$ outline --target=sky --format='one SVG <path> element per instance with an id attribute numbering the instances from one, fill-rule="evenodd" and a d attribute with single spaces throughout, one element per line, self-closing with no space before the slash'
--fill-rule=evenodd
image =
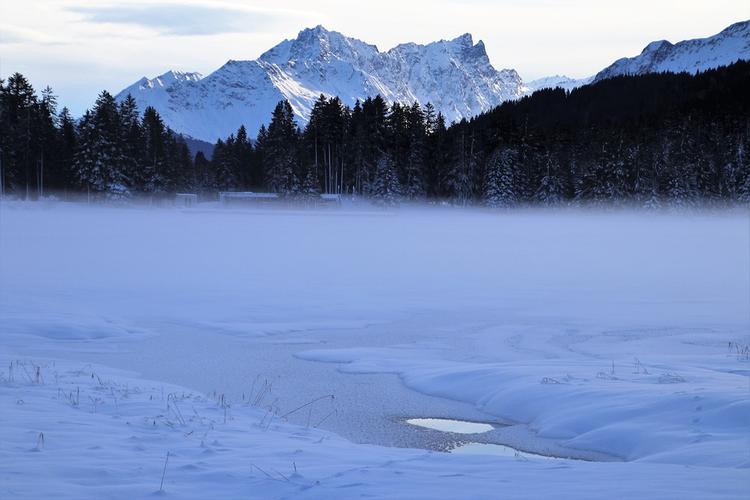
<path id="1" fill-rule="evenodd" d="M 515 68 L 525 80 L 557 74 L 579 77 L 591 76 L 620 57 L 637 55 L 652 40 L 666 39 L 675 42 L 686 39 L 713 35 L 732 23 L 750 18 L 750 1 L 746 0 L 465 0 L 380 0 L 374 3 L 334 0 L 246 0 L 195 0 L 176 2 L 165 0 L 92 1 L 72 0 L 0 0 L 0 78 L 21 71 L 38 90 L 49 85 L 74 114 L 81 114 L 104 88 L 115 93 L 144 76 L 152 77 L 171 69 L 208 74 L 230 59 L 245 60 L 255 58 L 284 39 L 294 38 L 301 29 L 321 24 L 327 28 L 376 45 L 382 51 L 404 42 L 426 43 L 441 39 L 450 39 L 467 32 L 483 42 L 495 68 Z"/>

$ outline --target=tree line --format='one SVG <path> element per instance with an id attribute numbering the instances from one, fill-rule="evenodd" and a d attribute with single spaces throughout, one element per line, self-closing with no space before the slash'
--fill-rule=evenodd
<path id="1" fill-rule="evenodd" d="M 111 199 L 127 198 L 134 193 L 172 193 L 194 184 L 194 161 L 183 139 L 169 130 L 157 112 L 149 107 L 141 114 L 131 96 L 119 103 L 106 91 L 99 95 L 93 107 L 75 121 L 67 108 L 57 109 L 57 100 L 49 86 L 37 95 L 27 79 L 16 72 L 6 82 L 0 81 L 0 127 L 3 132 L 0 138 L 0 176 L 3 192 L 33 199 L 52 193 L 87 193 Z"/>
<path id="2" fill-rule="evenodd" d="M 101 93 L 91 109 L 75 121 L 65 107 L 58 111 L 55 95 L 48 87 L 38 94 L 20 73 L 0 82 L 0 157 L 4 192 L 32 198 L 51 192 L 80 192 L 116 199 L 142 194 L 168 194 L 188 190 L 209 199 L 219 191 L 246 190 L 277 192 L 286 197 L 303 197 L 329 193 L 361 195 L 388 206 L 406 200 L 439 200 L 461 205 L 478 204 L 494 207 L 571 203 L 632 203 L 646 205 L 750 202 L 750 63 L 742 62 L 693 75 L 668 73 L 617 77 L 573 90 L 545 89 L 519 100 L 507 102 L 486 113 L 448 126 L 432 105 L 387 103 L 378 95 L 346 107 L 338 97 L 320 96 L 313 105 L 307 125 L 299 128 L 289 102 L 278 102 L 269 121 L 252 140 L 244 127 L 216 143 L 211 159 L 199 152 L 193 158 L 184 140 L 167 128 L 156 110 L 150 107 L 140 113 L 131 95 L 119 103 L 107 91 Z"/>

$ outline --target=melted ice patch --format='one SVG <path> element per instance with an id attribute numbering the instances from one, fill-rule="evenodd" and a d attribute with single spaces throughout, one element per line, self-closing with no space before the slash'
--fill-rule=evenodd
<path id="1" fill-rule="evenodd" d="M 449 432 L 461 434 L 475 434 L 487 432 L 495 429 L 492 425 L 485 423 L 457 420 L 453 419 L 431 418 L 413 418 L 406 420 L 408 424 L 445 432 Z"/>

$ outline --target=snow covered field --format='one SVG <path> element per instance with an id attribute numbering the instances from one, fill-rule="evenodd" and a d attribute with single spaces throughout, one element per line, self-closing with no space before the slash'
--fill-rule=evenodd
<path id="1" fill-rule="evenodd" d="M 155 210 L 5 203 L 0 213 L 0 498 L 141 498 L 157 494 L 178 498 L 349 498 L 362 495 L 385 498 L 746 498 L 750 487 L 750 220 L 746 212 L 681 215 L 577 212 L 492 214 L 446 210 L 405 210 L 395 213 L 261 213 Z M 477 434 L 448 433 L 407 424 L 407 418 L 453 418 L 492 424 L 494 429 Z M 560 459 L 443 452 L 465 442 L 503 445 Z"/>

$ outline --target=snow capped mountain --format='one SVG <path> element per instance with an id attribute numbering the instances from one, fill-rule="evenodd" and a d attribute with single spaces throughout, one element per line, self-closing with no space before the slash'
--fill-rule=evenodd
<path id="1" fill-rule="evenodd" d="M 152 79 L 143 78 L 117 94 L 119 100 L 131 93 L 141 107 L 154 106 L 173 130 L 196 139 L 213 142 L 234 132 L 244 124 L 252 136 L 269 119 L 274 106 L 282 99 L 288 99 L 301 124 L 305 123 L 315 100 L 322 94 L 339 97 L 350 106 L 356 101 L 379 94 L 390 102 L 430 102 L 451 121 L 467 118 L 488 110 L 507 100 L 516 99 L 540 89 L 560 87 L 569 90 L 616 75 L 656 72 L 696 72 L 750 58 L 750 20 L 731 25 L 713 37 L 683 41 L 675 44 L 664 40 L 650 43 L 637 57 L 620 59 L 593 77 L 575 79 L 559 75 L 542 78 L 525 83 L 514 69 L 496 70 L 490 62 L 482 40 L 475 43 L 468 33 L 451 40 L 442 40 L 424 45 L 404 43 L 382 53 L 375 46 L 319 26 L 301 31 L 295 39 L 285 40 L 252 61 L 230 61 L 206 77 L 196 73 L 170 71 Z"/>
<path id="2" fill-rule="evenodd" d="M 142 93 L 150 93 L 155 96 L 168 96 L 167 89 L 189 82 L 198 82 L 202 77 L 201 73 L 190 72 L 169 71 L 161 75 L 151 79 L 144 77 L 122 91 L 118 94 L 118 98 L 132 94 L 134 97 Z"/>
<path id="3" fill-rule="evenodd" d="M 119 100 L 131 93 L 142 109 L 154 106 L 172 129 L 195 138 L 211 141 L 225 137 L 244 124 L 252 134 L 270 120 L 272 109 L 279 100 L 288 99 L 302 124 L 306 121 L 314 102 L 320 94 L 340 97 L 347 105 L 353 105 L 356 100 L 379 94 L 390 102 L 430 102 L 450 121 L 470 117 L 490 109 L 504 101 L 521 97 L 524 92 L 523 82 L 517 72 L 511 69 L 496 70 L 490 62 L 482 42 L 474 43 L 470 34 L 422 45 L 407 42 L 382 53 L 374 46 L 319 26 L 300 32 L 296 39 L 283 41 L 253 61 L 230 61 L 203 79 L 198 73 L 168 72 L 151 80 L 144 78 L 117 94 Z"/>
<path id="4" fill-rule="evenodd" d="M 695 73 L 720 66 L 727 65 L 742 59 L 750 59 L 750 21 L 743 21 L 731 25 L 716 35 L 707 38 L 686 40 L 673 44 L 665 40 L 656 41 L 649 44 L 645 47 L 641 54 L 635 57 L 619 59 L 596 75 L 594 81 L 625 74 L 639 74 L 661 72 L 686 72 Z"/>
<path id="5" fill-rule="evenodd" d="M 562 88 L 569 91 L 584 85 L 588 84 L 593 80 L 593 76 L 577 79 L 572 78 L 562 75 L 553 75 L 555 76 L 544 77 L 525 83 L 525 86 L 529 94 L 541 89 L 550 88 Z"/>

